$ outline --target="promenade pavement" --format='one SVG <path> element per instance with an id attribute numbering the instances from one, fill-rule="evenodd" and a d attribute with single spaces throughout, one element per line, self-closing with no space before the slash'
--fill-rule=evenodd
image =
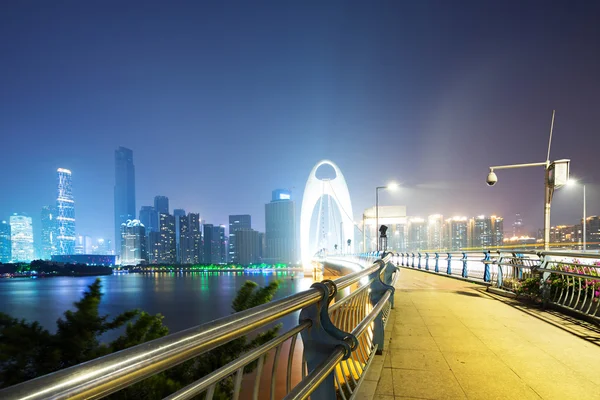
<path id="1" fill-rule="evenodd" d="M 395 306 L 386 329 L 386 347 L 383 355 L 376 356 L 358 393 L 357 399 L 483 399 L 487 400 L 504 399 L 600 399 L 600 329 L 554 312 L 548 312 L 508 299 L 487 293 L 485 286 L 423 272 L 403 268 L 396 287 Z"/>

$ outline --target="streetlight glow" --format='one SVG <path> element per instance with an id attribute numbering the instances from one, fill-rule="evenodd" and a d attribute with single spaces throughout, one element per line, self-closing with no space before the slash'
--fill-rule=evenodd
<path id="1" fill-rule="evenodd" d="M 398 189 L 399 187 L 399 185 L 395 182 L 390 182 L 387 186 L 386 188 L 391 191 L 394 191 Z"/>

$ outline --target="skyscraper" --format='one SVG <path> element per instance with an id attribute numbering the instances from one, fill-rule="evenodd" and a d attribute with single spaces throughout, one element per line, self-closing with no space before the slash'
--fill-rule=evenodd
<path id="1" fill-rule="evenodd" d="M 43 206 L 41 214 L 41 250 L 39 255 L 42 260 L 50 260 L 52 255 L 56 255 L 57 251 L 57 210 L 55 206 Z"/>
<path id="2" fill-rule="evenodd" d="M 146 233 L 153 232 L 158 232 L 158 214 L 153 206 L 142 206 L 139 213 L 139 219 L 141 223 L 145 226 Z"/>
<path id="3" fill-rule="evenodd" d="M 136 216 L 135 195 L 135 170 L 133 162 L 133 151 L 124 147 L 119 147 L 115 152 L 115 176 L 114 199 L 115 225 L 115 254 L 119 255 L 121 250 L 121 225 L 129 220 L 134 220 Z"/>
<path id="4" fill-rule="evenodd" d="M 428 242 L 427 246 L 428 250 L 441 250 L 443 247 L 443 241 L 444 237 L 443 232 L 443 216 L 438 214 L 428 216 L 428 226 L 427 228 Z"/>
<path id="5" fill-rule="evenodd" d="M 9 263 L 11 260 L 12 249 L 11 238 L 11 228 L 10 224 L 5 221 L 0 221 L 0 263 Z"/>
<path id="6" fill-rule="evenodd" d="M 187 226 L 186 214 L 185 210 L 181 209 L 174 209 L 175 226 L 176 240 L 176 258 L 178 263 L 181 262 L 180 253 L 180 222 L 183 221 L 186 225 L 184 228 L 187 234 Z M 180 217 L 184 217 L 184 219 L 180 221 Z"/>
<path id="7" fill-rule="evenodd" d="M 190 236 L 189 227 L 189 218 L 185 214 L 176 216 L 175 215 L 176 233 L 177 263 L 190 263 L 189 259 L 190 259 L 191 252 L 189 240 Z M 174 210 L 174 212 L 179 211 L 183 211 L 181 210 Z"/>
<path id="8" fill-rule="evenodd" d="M 410 218 L 409 220 L 407 229 L 408 233 L 408 242 L 407 247 L 409 251 L 416 251 L 425 250 L 427 247 L 427 242 L 428 238 L 427 233 L 427 225 L 424 219 L 420 218 Z"/>
<path id="9" fill-rule="evenodd" d="M 204 258 L 203 262 L 209 264 L 225 264 L 227 260 L 225 241 L 225 230 L 224 226 L 215 226 L 211 224 L 204 224 Z"/>
<path id="10" fill-rule="evenodd" d="M 468 236 L 468 221 L 467 217 L 454 217 L 447 220 L 445 225 L 446 227 L 446 247 L 452 251 L 460 250 L 469 247 Z"/>
<path id="11" fill-rule="evenodd" d="M 503 225 L 503 218 L 496 216 L 491 216 L 490 219 L 491 219 L 492 241 L 492 247 L 498 247 L 503 245 L 504 236 Z"/>
<path id="12" fill-rule="evenodd" d="M 512 233 L 513 237 L 519 237 L 523 236 L 523 221 L 520 213 L 515 214 L 515 220 L 513 224 L 513 231 Z"/>
<path id="13" fill-rule="evenodd" d="M 245 266 L 258 263 L 260 260 L 259 253 L 260 255 L 260 237 L 259 232 L 249 228 L 241 228 L 236 230 L 236 234 L 235 238 L 236 242 L 236 253 L 235 255 L 236 263 Z"/>
<path id="14" fill-rule="evenodd" d="M 72 192 L 72 185 L 71 170 L 60 168 L 57 170 L 58 176 L 57 216 L 57 255 L 70 255 L 74 254 L 75 246 L 75 204 Z"/>
<path id="15" fill-rule="evenodd" d="M 157 213 L 160 214 L 169 214 L 169 202 L 168 197 L 158 195 L 160 196 L 155 196 L 154 201 L 154 207 Z"/>
<path id="16" fill-rule="evenodd" d="M 129 220 L 121 226 L 122 245 L 121 254 L 121 265 L 134 265 L 145 264 L 147 261 L 146 248 L 147 239 L 145 233 L 145 227 L 141 224 L 139 220 Z"/>
<path id="17" fill-rule="evenodd" d="M 12 257 L 12 262 L 31 262 L 34 258 L 34 245 L 32 223 L 32 218 L 22 214 L 15 214 L 10 217 Z"/>
<path id="18" fill-rule="evenodd" d="M 265 204 L 265 217 L 266 229 L 265 234 L 267 259 L 271 262 L 277 262 L 289 264 L 295 264 L 298 260 L 296 253 L 297 244 L 296 239 L 295 204 L 291 197 L 291 192 L 287 190 L 279 189 L 272 192 L 272 202 Z"/>
<path id="19" fill-rule="evenodd" d="M 173 215 L 160 213 L 159 218 L 160 234 L 159 255 L 159 263 L 176 263 L 176 253 L 175 230 L 175 219 Z"/>
<path id="20" fill-rule="evenodd" d="M 229 249 L 228 253 L 229 255 L 229 262 L 234 263 L 239 263 L 236 253 L 236 231 L 240 229 L 251 229 L 251 215 L 229 215 L 229 241 L 228 245 Z"/>

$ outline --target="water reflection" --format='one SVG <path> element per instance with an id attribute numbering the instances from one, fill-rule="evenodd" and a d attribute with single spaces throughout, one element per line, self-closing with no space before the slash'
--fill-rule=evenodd
<path id="1" fill-rule="evenodd" d="M 247 273 L 237 272 L 211 272 L 124 274 L 101 277 L 104 297 L 101 303 L 100 312 L 113 317 L 127 310 L 137 308 L 153 314 L 160 313 L 172 333 L 227 315 L 232 312 L 231 303 L 238 289 L 249 279 L 262 287 L 275 279 L 282 281 L 276 298 L 281 298 L 309 288 L 314 281 L 312 276 L 296 272 L 293 277 L 290 272 L 272 272 Z M 85 289 L 94 281 L 95 277 L 76 278 L 58 277 L 45 279 L 0 279 L 0 311 L 17 318 L 23 318 L 30 321 L 38 320 L 47 330 L 55 331 L 57 319 L 78 300 Z M 291 327 L 297 323 L 297 315 L 286 317 L 283 322 L 286 327 Z"/>

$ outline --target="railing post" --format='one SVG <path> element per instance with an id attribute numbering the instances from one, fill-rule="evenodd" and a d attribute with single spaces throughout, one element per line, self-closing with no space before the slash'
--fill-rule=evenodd
<path id="1" fill-rule="evenodd" d="M 491 280 L 490 264 L 489 263 L 491 259 L 491 256 L 489 250 L 488 251 L 484 253 L 484 260 L 483 258 L 484 266 L 484 274 L 483 276 L 484 282 L 490 282 Z"/>
<path id="2" fill-rule="evenodd" d="M 425 270 L 429 271 L 429 253 L 426 252 L 425 255 Z"/>
<path id="3" fill-rule="evenodd" d="M 420 252 L 418 254 L 418 269 L 421 269 L 421 262 L 422 256 Z"/>
<path id="4" fill-rule="evenodd" d="M 411 267 L 414 268 L 415 268 L 415 256 L 414 251 L 412 254 L 411 252 L 412 259 L 412 263 Z"/>
<path id="5" fill-rule="evenodd" d="M 451 262 L 452 257 L 451 253 L 446 253 L 448 254 L 447 263 L 447 271 L 446 271 L 448 275 L 452 275 Z"/>
<path id="6" fill-rule="evenodd" d="M 462 262 L 463 264 L 462 273 L 462 277 L 464 278 L 468 278 L 468 273 L 467 262 L 468 260 L 467 255 L 464 251 L 463 254 Z"/>
<path id="7" fill-rule="evenodd" d="M 304 357 L 306 361 L 309 374 L 328 358 L 337 347 L 342 346 L 345 350 L 344 360 L 351 356 L 351 352 L 358 346 L 358 340 L 352 335 L 342 331 L 335 327 L 329 318 L 329 304 L 336 295 L 337 289 L 334 282 L 327 280 L 321 282 L 315 283 L 311 286 L 321 290 L 323 294 L 322 299 L 317 303 L 309 306 L 301 310 L 298 322 L 302 323 L 307 320 L 312 321 L 312 326 L 308 329 L 304 329 L 301 333 L 304 349 Z M 334 382 L 334 369 L 314 391 L 311 395 L 311 399 L 318 400 L 336 400 L 337 394 Z"/>
<path id="8" fill-rule="evenodd" d="M 374 307 L 388 290 L 392 291 L 391 296 L 392 300 L 394 296 L 394 287 L 386 283 L 381 280 L 381 273 L 384 272 L 384 279 L 388 280 L 387 275 L 388 272 L 387 267 L 382 261 L 378 260 L 380 264 L 380 269 L 374 272 L 369 276 L 369 280 L 373 280 L 370 287 L 370 301 L 372 306 Z M 383 314 L 381 311 L 373 321 L 373 344 L 377 344 L 377 349 L 376 354 L 381 355 L 383 352 L 385 343 L 384 336 L 384 330 L 385 330 L 383 318 Z M 389 278 L 391 283 L 391 272 Z M 385 267 L 387 271 L 382 271 Z M 394 265 L 390 266 L 395 269 Z M 393 300 L 391 304 L 393 305 Z"/>
<path id="9" fill-rule="evenodd" d="M 436 252 L 435 255 L 435 272 L 438 273 L 439 273 L 439 253 Z"/>
<path id="10" fill-rule="evenodd" d="M 550 278 L 551 274 L 550 272 L 542 271 L 540 278 L 541 280 L 540 284 L 542 301 L 542 307 L 546 308 L 550 300 L 551 289 L 551 285 L 547 282 Z M 548 256 L 541 254 L 537 256 L 540 258 L 540 263 L 539 268 L 546 269 L 549 263 Z"/>
<path id="11" fill-rule="evenodd" d="M 503 284 L 503 275 L 502 264 L 503 256 L 502 258 L 501 254 L 496 262 L 497 266 L 497 286 L 498 288 L 502 288 Z"/>

